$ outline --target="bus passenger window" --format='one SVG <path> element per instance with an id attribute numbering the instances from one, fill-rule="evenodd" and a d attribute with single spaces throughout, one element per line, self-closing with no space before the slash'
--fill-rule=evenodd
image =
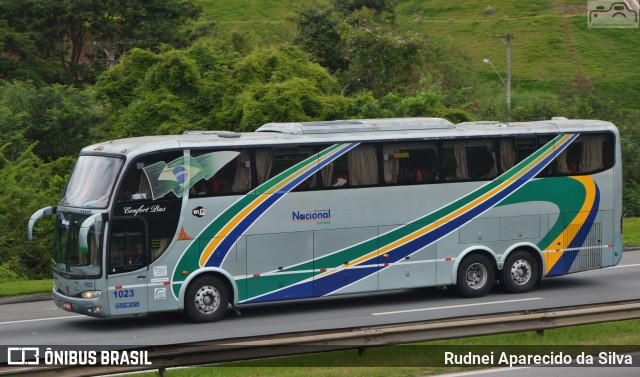
<path id="1" fill-rule="evenodd" d="M 525 159 L 537 150 L 552 140 L 555 135 L 533 136 L 528 135 L 524 136 L 509 137 L 500 139 L 500 164 L 502 173 L 507 171 Z M 553 166 L 550 164 L 535 177 L 545 177 L 553 175 Z"/>
<path id="2" fill-rule="evenodd" d="M 166 152 L 153 154 L 140 157 L 131 164 L 119 188 L 116 203 L 156 200 L 171 200 L 182 196 L 182 191 L 177 184 L 166 183 L 171 181 L 166 179 L 165 175 L 170 174 L 175 178 L 175 183 L 183 176 L 179 175 L 184 173 L 183 151 L 176 151 L 174 152 Z"/>
<path id="3" fill-rule="evenodd" d="M 612 159 L 610 155 L 612 150 L 610 136 L 605 134 L 596 134 L 594 135 L 582 135 L 566 149 L 556 158 L 556 163 L 558 175 L 571 175 L 588 174 L 610 168 Z"/>
<path id="4" fill-rule="evenodd" d="M 191 156 L 203 169 L 207 170 L 190 188 L 189 194 L 190 198 L 207 197 L 232 194 L 239 194 L 248 192 L 251 188 L 252 178 L 250 159 L 250 154 L 248 150 L 216 151 L 206 150 L 208 151 L 192 151 Z"/>
<path id="5" fill-rule="evenodd" d="M 349 187 L 349 178 L 347 158 L 345 154 L 332 162 L 328 164 L 320 170 L 320 174 L 322 181 L 322 186 L 325 188 L 345 188 Z"/>
<path id="6" fill-rule="evenodd" d="M 357 147 L 350 151 L 322 169 L 321 174 L 323 181 L 323 187 L 328 188 L 342 188 L 377 185 L 379 181 L 377 151 L 376 145 L 368 145 L 364 144 Z"/>
<path id="7" fill-rule="evenodd" d="M 292 147 L 286 146 L 280 147 L 256 149 L 256 165 L 258 185 L 259 185 L 298 164 L 317 154 L 320 150 L 320 148 L 313 146 Z M 313 190 L 318 188 L 318 179 L 316 174 L 313 174 L 297 185 L 292 191 L 300 191 Z M 317 159 L 308 162 L 312 164 L 317 164 Z"/>
<path id="8" fill-rule="evenodd" d="M 438 144 L 434 142 L 412 142 L 408 143 L 392 143 L 383 145 L 383 158 L 384 180 L 385 184 L 390 185 L 401 184 L 420 184 L 438 181 L 440 176 L 439 167 Z"/>
<path id="9" fill-rule="evenodd" d="M 495 143 L 493 139 L 470 139 L 468 140 L 445 141 L 443 145 L 444 173 L 444 178 L 449 181 L 462 180 L 488 180 L 497 177 L 497 166 L 495 149 Z"/>
<path id="10" fill-rule="evenodd" d="M 117 202 L 126 202 L 152 199 L 150 186 L 147 178 L 143 171 L 144 163 L 138 162 L 135 167 L 134 167 L 129 170 L 117 194 Z"/>

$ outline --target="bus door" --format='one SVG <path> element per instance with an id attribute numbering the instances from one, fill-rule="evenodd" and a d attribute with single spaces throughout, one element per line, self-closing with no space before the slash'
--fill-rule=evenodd
<path id="1" fill-rule="evenodd" d="M 143 217 L 133 218 L 114 218 L 111 222 L 107 258 L 107 280 L 110 311 L 112 315 L 117 315 L 143 313 L 147 311 L 148 269 L 148 246 L 147 227 Z"/>
<path id="2" fill-rule="evenodd" d="M 182 199 L 186 189 L 194 179 L 188 179 L 190 172 L 183 151 L 164 151 L 141 156 L 130 163 L 116 193 L 109 238 L 108 271 L 108 284 L 111 311 L 112 315 L 139 313 L 166 309 L 168 297 L 167 288 L 169 283 L 168 265 L 159 261 L 176 236 L 181 215 Z"/>

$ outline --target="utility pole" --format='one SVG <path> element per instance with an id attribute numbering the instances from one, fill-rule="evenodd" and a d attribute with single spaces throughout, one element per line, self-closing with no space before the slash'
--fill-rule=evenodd
<path id="1" fill-rule="evenodd" d="M 513 39 L 513 35 L 509 33 L 505 35 L 500 35 L 498 36 L 494 35 L 494 37 L 506 40 L 506 84 L 505 82 L 506 90 L 506 95 L 507 117 L 507 121 L 510 122 L 511 120 L 511 66 L 510 49 L 511 39 Z"/>

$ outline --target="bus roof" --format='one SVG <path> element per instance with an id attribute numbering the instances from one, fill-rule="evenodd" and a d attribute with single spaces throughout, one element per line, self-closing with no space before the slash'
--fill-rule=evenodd
<path id="1" fill-rule="evenodd" d="M 182 148 L 193 149 L 212 147 L 231 148 L 294 144 L 315 144 L 354 141 L 384 141 L 420 139 L 511 135 L 542 134 L 565 132 L 584 132 L 608 130 L 617 132 L 615 126 L 608 122 L 597 120 L 576 120 L 556 117 L 549 120 L 505 123 L 485 121 L 477 122 L 466 122 L 455 124 L 440 118 L 396 118 L 310 122 L 268 123 L 260 127 L 254 132 L 238 133 L 227 131 L 188 131 L 181 135 L 149 136 L 112 140 L 92 145 L 83 149 L 82 153 L 105 153 L 130 156 L 156 151 Z"/>
<path id="2" fill-rule="evenodd" d="M 268 123 L 258 128 L 255 132 L 275 132 L 298 135 L 303 134 L 320 134 L 341 133 L 364 132 L 385 132 L 419 130 L 450 129 L 456 126 L 447 120 L 440 118 L 386 118 L 383 119 L 345 120 L 329 121 L 286 123 Z"/>

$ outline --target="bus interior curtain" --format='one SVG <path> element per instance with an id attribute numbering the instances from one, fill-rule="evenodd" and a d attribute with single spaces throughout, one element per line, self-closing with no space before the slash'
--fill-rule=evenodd
<path id="1" fill-rule="evenodd" d="M 502 171 L 506 171 L 512 168 L 515 164 L 516 157 L 513 140 L 505 138 L 500 140 L 501 161 Z"/>
<path id="2" fill-rule="evenodd" d="M 318 155 L 317 157 L 318 150 L 311 148 L 301 148 L 299 152 L 301 160 L 305 160 L 313 156 L 316 164 L 318 163 Z M 306 182 L 300 185 L 302 186 L 298 186 L 299 188 L 314 189 L 318 187 L 318 181 L 317 174 L 313 174 L 313 175 L 304 181 Z"/>
<path id="3" fill-rule="evenodd" d="M 399 147 L 395 145 L 384 145 L 383 150 L 383 157 L 384 177 L 385 183 L 389 184 L 393 184 L 397 183 L 398 179 L 399 169 L 399 159 L 394 157 L 399 151 Z"/>
<path id="4" fill-rule="evenodd" d="M 492 165 L 491 168 L 487 174 L 488 175 L 484 178 L 493 178 L 497 176 L 497 167 L 496 156 L 495 145 L 494 141 L 490 140 L 486 140 L 486 147 L 489 153 L 490 153 Z"/>
<path id="5" fill-rule="evenodd" d="M 251 171 L 249 162 L 251 157 L 247 151 L 243 151 L 238 155 L 236 165 L 236 170 L 234 180 L 232 187 L 232 192 L 237 193 L 246 192 L 250 189 L 251 185 Z"/>
<path id="6" fill-rule="evenodd" d="M 586 173 L 604 169 L 603 158 L 603 142 L 606 140 L 601 136 L 584 136 L 582 140 L 582 154 L 580 164 L 580 172 Z"/>
<path id="7" fill-rule="evenodd" d="M 376 149 L 374 146 L 362 145 L 349 152 L 348 157 L 349 182 L 351 186 L 373 185 L 378 183 L 378 173 L 376 155 Z"/>
<path id="8" fill-rule="evenodd" d="M 99 266 L 100 264 L 98 249 L 98 240 L 96 240 L 96 237 L 91 237 L 90 240 L 90 264 L 92 265 Z"/>
<path id="9" fill-rule="evenodd" d="M 323 185 L 323 187 L 331 187 L 333 183 L 333 176 L 334 164 L 330 163 L 321 169 L 321 173 Z"/>
<path id="10" fill-rule="evenodd" d="M 461 141 L 453 142 L 454 148 L 454 152 L 456 163 L 456 179 L 468 179 L 468 168 L 466 148 L 465 142 Z"/>
<path id="11" fill-rule="evenodd" d="M 258 185 L 267 181 L 271 176 L 273 165 L 273 151 L 270 149 L 257 149 L 256 152 L 256 165 Z"/>
<path id="12" fill-rule="evenodd" d="M 557 170 L 559 174 L 570 174 L 571 172 L 567 162 L 568 152 L 568 148 L 566 149 L 560 153 L 556 159 L 557 163 Z"/>

